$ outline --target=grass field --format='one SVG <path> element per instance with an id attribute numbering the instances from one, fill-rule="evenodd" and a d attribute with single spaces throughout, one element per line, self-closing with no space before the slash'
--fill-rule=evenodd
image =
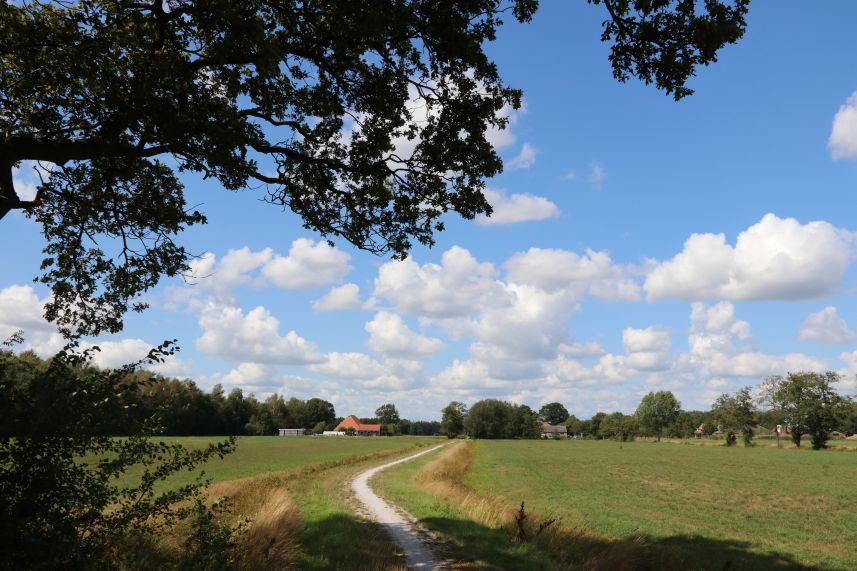
<path id="1" fill-rule="evenodd" d="M 425 442 L 426 438 L 414 437 L 380 438 L 360 437 L 346 438 L 243 436 L 238 438 L 235 452 L 221 459 L 215 458 L 202 467 L 206 477 L 214 482 L 229 480 L 330 462 L 351 456 L 360 456 L 410 447 L 419 442 Z M 201 448 L 225 438 L 219 437 L 164 437 L 159 440 L 172 444 L 178 443 L 190 448 Z M 182 485 L 194 480 L 199 471 L 178 473 L 170 478 L 168 485 Z M 129 470 L 124 477 L 127 481 L 139 475 L 139 471 Z"/>
<path id="2" fill-rule="evenodd" d="M 436 444 L 436 439 L 421 437 L 373 438 L 315 438 L 243 437 L 238 439 L 237 450 L 223 459 L 213 459 L 204 467 L 206 474 L 213 482 L 207 493 L 211 500 L 224 496 L 230 497 L 232 511 L 225 519 L 233 524 L 250 517 L 251 523 L 241 538 L 239 549 L 240 568 L 250 569 L 355 570 L 375 571 L 403 569 L 401 553 L 379 527 L 359 516 L 350 491 L 350 480 L 358 471 L 391 458 L 408 454 L 421 447 Z M 136 568 L 173 568 L 182 566 L 183 530 L 179 529 L 176 535 L 149 539 L 134 546 L 139 552 L 140 563 Z M 183 444 L 188 447 L 202 447 L 218 438 L 187 437 L 183 438 L 164 438 L 166 442 Z M 195 472 L 175 475 L 162 486 L 175 486 L 196 478 Z"/>
<path id="3" fill-rule="evenodd" d="M 591 441 L 480 441 L 461 444 L 444 459 L 427 459 L 390 470 L 376 485 L 387 495 L 441 534 L 455 556 L 509 569 L 617 568 L 624 559 L 627 568 L 722 569 L 857 569 L 857 452 L 683 445 L 670 443 Z M 531 524 L 553 516 L 560 520 L 536 540 L 522 543 L 510 542 L 512 512 L 524 500 Z"/>

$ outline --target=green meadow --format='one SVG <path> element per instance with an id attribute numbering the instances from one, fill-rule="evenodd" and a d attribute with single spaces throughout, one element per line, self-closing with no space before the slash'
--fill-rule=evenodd
<path id="1" fill-rule="evenodd" d="M 480 441 L 462 443 L 443 455 L 390 469 L 378 483 L 380 490 L 436 531 L 454 556 L 472 560 L 474 565 L 515 569 L 606 569 L 621 564 L 628 569 L 857 569 L 857 452 L 844 450 L 815 451 L 789 448 L 702 446 L 671 443 L 595 441 Z M 523 500 L 531 527 L 552 518 L 557 520 L 543 535 L 515 542 L 513 513 Z"/>
<path id="2" fill-rule="evenodd" d="M 408 448 L 418 443 L 432 441 L 432 439 L 424 437 L 371 438 L 367 437 L 331 438 L 319 437 L 296 437 L 242 436 L 237 438 L 236 450 L 222 459 L 214 458 L 201 468 L 205 478 L 215 482 L 238 479 L 263 474 L 329 463 L 353 457 L 357 459 L 368 455 Z M 188 448 L 200 448 L 225 439 L 225 437 L 163 437 L 158 440 L 171 444 L 181 444 Z M 193 481 L 201 471 L 196 470 L 173 475 L 167 485 L 181 485 Z M 140 470 L 131 469 L 123 476 L 123 480 L 130 480 L 139 476 Z"/>

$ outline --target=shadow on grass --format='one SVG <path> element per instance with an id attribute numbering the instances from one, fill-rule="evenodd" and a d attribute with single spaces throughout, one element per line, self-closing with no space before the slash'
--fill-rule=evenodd
<path id="1" fill-rule="evenodd" d="M 333 570 L 375 571 L 407 569 L 404 557 L 400 550 L 394 547 L 383 529 L 375 523 L 353 516 L 338 514 L 307 522 L 300 535 L 301 554 L 295 568 L 310 571 Z"/>
<path id="2" fill-rule="evenodd" d="M 664 538 L 641 536 L 634 539 L 609 541 L 580 535 L 560 530 L 541 536 L 530 542 L 521 544 L 511 541 L 511 530 L 493 529 L 466 519 L 433 517 L 423 520 L 423 526 L 440 533 L 446 557 L 462 561 L 461 567 L 489 569 L 521 570 L 571 569 L 591 571 L 600 570 L 634 570 L 649 571 L 694 569 L 720 571 L 787 571 L 805 570 L 846 571 L 845 568 L 809 566 L 797 562 L 791 555 L 773 552 L 761 553 L 754 551 L 750 542 L 714 539 L 697 536 L 675 536 Z"/>

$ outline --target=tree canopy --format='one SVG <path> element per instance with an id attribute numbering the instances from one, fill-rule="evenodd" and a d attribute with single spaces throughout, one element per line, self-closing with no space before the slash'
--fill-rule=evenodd
<path id="1" fill-rule="evenodd" d="M 644 433 L 656 436 L 659 441 L 665 429 L 676 421 L 681 409 L 680 404 L 671 391 L 659 391 L 649 393 L 643 397 L 635 414 Z"/>
<path id="2" fill-rule="evenodd" d="M 453 401 L 442 410 L 442 418 L 440 426 L 440 431 L 449 438 L 455 438 L 464 432 L 464 420 L 468 411 L 465 403 Z"/>
<path id="3" fill-rule="evenodd" d="M 756 421 L 755 415 L 756 409 L 749 387 L 744 387 L 733 395 L 727 394 L 721 394 L 716 400 L 712 407 L 713 416 L 723 430 L 730 432 L 737 431 L 741 432 L 744 444 L 749 445 L 753 438 Z"/>
<path id="4" fill-rule="evenodd" d="M 554 402 L 543 405 L 539 410 L 538 417 L 552 425 L 559 425 L 564 423 L 569 416 L 568 410 L 560 402 Z"/>
<path id="5" fill-rule="evenodd" d="M 396 424 L 401 420 L 397 409 L 393 403 L 384 403 L 376 409 L 375 414 L 379 422 L 383 425 L 392 424 Z"/>
<path id="6" fill-rule="evenodd" d="M 265 201 L 298 213 L 304 226 L 330 238 L 341 238 L 371 252 L 404 257 L 414 243 L 431 245 L 447 211 L 469 219 L 492 211 L 483 193 L 486 180 L 501 171 L 502 163 L 485 134 L 509 121 L 504 111 L 520 107 L 522 92 L 504 83 L 497 68 L 483 49 L 506 19 L 529 22 L 537 8 L 538 0 L 426 0 L 298 1 L 82 0 L 74 3 L 26 1 L 0 4 L 0 219 L 12 209 L 23 209 L 40 224 L 47 242 L 40 280 L 53 290 L 45 314 L 69 335 L 119 331 L 126 311 L 146 308 L 139 296 L 162 278 L 185 273 L 192 255 L 175 240 L 187 226 L 205 223 L 205 215 L 187 206 L 179 173 L 187 171 L 217 180 L 228 191 L 260 186 Z M 602 39 L 611 43 L 610 62 L 619 81 L 635 76 L 680 99 L 693 91 L 685 85 L 698 66 L 715 61 L 719 48 L 742 37 L 749 0 L 662 1 L 588 0 L 607 9 Z M 32 201 L 19 196 L 11 171 L 23 161 L 39 161 L 44 177 Z"/>
<path id="7" fill-rule="evenodd" d="M 789 373 L 785 379 L 779 378 L 768 379 L 774 387 L 774 401 L 781 409 L 795 445 L 800 446 L 803 431 L 809 433 L 811 437 L 813 450 L 826 447 L 830 432 L 836 428 L 839 416 L 848 401 L 837 393 L 832 385 L 841 380 L 837 373 L 829 371 L 823 374 L 807 372 Z"/>

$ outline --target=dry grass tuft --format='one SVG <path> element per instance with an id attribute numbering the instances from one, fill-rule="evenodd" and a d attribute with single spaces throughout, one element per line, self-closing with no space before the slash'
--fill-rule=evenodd
<path id="1" fill-rule="evenodd" d="M 302 525 L 299 511 L 285 491 L 280 489 L 269 493 L 265 505 L 252 516 L 252 524 L 240 543 L 238 548 L 240 561 L 246 569 L 266 569 L 275 570 L 288 569 L 290 562 L 294 561 L 299 552 L 298 537 Z"/>
<path id="2" fill-rule="evenodd" d="M 299 510 L 283 487 L 279 479 L 266 476 L 261 476 L 215 483 L 208 490 L 208 498 L 229 497 L 231 509 L 230 518 L 233 524 L 246 518 L 250 521 L 240 540 L 236 550 L 240 566 L 245 569 L 261 569 L 282 570 L 289 569 L 300 552 L 298 538 L 303 525 Z"/>

